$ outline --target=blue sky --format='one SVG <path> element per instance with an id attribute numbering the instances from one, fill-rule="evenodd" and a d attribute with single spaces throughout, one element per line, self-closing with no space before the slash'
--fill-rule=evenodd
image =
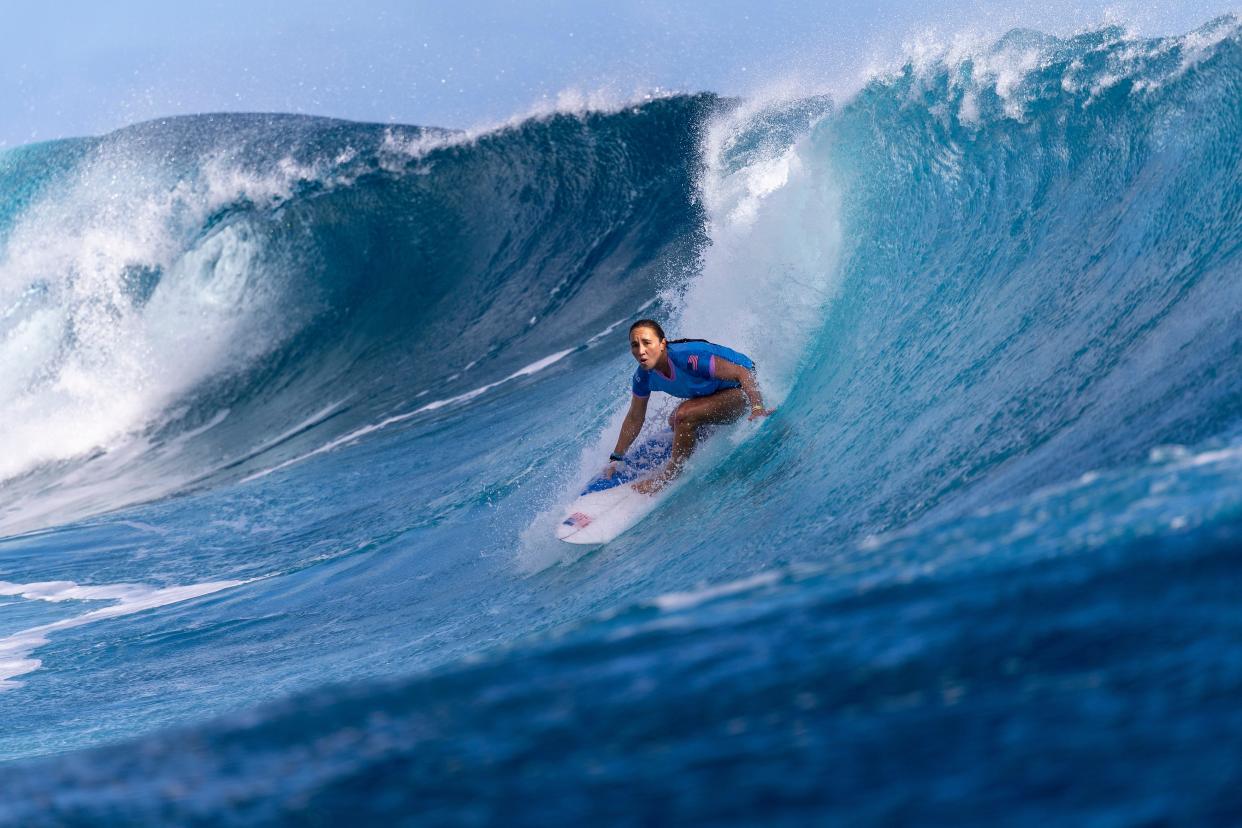
<path id="1" fill-rule="evenodd" d="M 653 2 L 648 0 L 504 2 L 487 0 L 453 2 L 282 0 L 203 0 L 182 6 L 163 0 L 120 0 L 112 3 L 69 1 L 13 4 L 4 11 L 0 63 L 0 147 L 71 135 L 94 134 L 163 115 L 218 111 L 277 111 L 458 127 L 500 120 L 566 90 L 605 91 L 623 97 L 650 87 L 743 94 L 792 76 L 822 81 L 853 77 L 864 66 L 897 55 L 903 41 L 931 27 L 946 37 L 967 30 L 998 33 L 1017 25 L 1061 34 L 1108 18 L 1128 21 L 1142 33 L 1181 33 L 1239 6 L 1236 2 L 1045 2 L 1037 13 L 973 0 L 847 0 L 811 3 L 805 0 Z"/>

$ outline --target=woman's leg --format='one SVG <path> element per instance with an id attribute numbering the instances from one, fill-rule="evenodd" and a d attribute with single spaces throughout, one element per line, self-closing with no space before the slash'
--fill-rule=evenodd
<path id="1" fill-rule="evenodd" d="M 669 480 L 677 474 L 697 443 L 699 428 L 704 425 L 730 423 L 742 417 L 748 411 L 748 401 L 741 388 L 728 388 L 707 396 L 687 400 L 679 405 L 674 414 L 674 434 L 668 474 Z"/>
<path id="2" fill-rule="evenodd" d="M 697 442 L 699 428 L 704 425 L 726 423 L 736 421 L 747 412 L 749 403 L 745 395 L 739 387 L 722 390 L 708 396 L 687 400 L 679 405 L 670 419 L 674 432 L 670 459 L 662 474 L 634 483 L 634 488 L 641 492 L 650 494 L 659 490 L 679 474 L 686 460 L 692 452 Z"/>

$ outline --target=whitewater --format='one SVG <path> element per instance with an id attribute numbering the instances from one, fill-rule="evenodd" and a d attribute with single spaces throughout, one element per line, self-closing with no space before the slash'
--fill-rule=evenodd
<path id="1" fill-rule="evenodd" d="M 1242 26 L 1227 16 L 1179 37 L 1147 38 L 1110 26 L 1063 38 L 1018 29 L 989 44 L 918 50 L 848 94 L 672 95 L 546 111 L 470 132 L 275 114 L 196 114 L 0 152 L 0 825 L 487 823 L 979 824 L 1237 824 L 1240 760 L 1242 447 Z M 760 427 L 727 428 L 696 454 L 681 483 L 651 518 L 601 549 L 568 548 L 550 535 L 563 507 L 609 454 L 628 401 L 628 323 L 645 315 L 663 320 L 670 336 L 710 338 L 751 355 L 776 413 Z"/>

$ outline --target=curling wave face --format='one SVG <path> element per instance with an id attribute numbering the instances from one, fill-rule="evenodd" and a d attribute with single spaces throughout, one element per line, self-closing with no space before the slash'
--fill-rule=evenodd
<path id="1" fill-rule="evenodd" d="M 612 115 L 553 115 L 469 140 L 446 131 L 374 126 L 287 116 L 206 116 L 147 123 L 100 139 L 35 146 L 6 157 L 16 196 L 0 207 L 5 243 L 0 255 L 4 400 L 0 477 L 9 481 L 9 531 L 99 511 L 270 467 L 324 438 L 409 408 L 422 391 L 448 395 L 583 339 L 631 306 L 655 277 L 652 264 L 679 248 L 692 257 L 698 220 L 688 195 L 696 125 L 712 102 L 707 98 L 664 102 Z"/>

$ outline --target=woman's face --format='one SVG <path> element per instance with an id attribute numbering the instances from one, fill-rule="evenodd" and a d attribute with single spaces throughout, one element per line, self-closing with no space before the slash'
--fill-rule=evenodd
<path id="1" fill-rule="evenodd" d="M 631 353 L 644 369 L 652 370 L 665 352 L 666 344 L 653 329 L 646 327 L 640 327 L 630 331 L 630 341 Z"/>

